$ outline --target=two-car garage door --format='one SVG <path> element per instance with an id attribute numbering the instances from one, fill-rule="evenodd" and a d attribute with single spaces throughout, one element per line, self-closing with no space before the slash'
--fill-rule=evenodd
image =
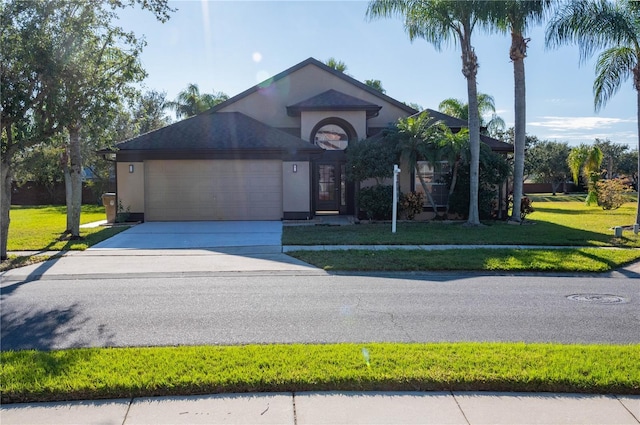
<path id="1" fill-rule="evenodd" d="M 145 221 L 240 220 L 280 220 L 282 216 L 282 162 L 278 160 L 145 160 Z"/>

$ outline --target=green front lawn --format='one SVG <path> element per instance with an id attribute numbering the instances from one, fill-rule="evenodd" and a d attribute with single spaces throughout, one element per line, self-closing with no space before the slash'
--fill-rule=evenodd
<path id="1" fill-rule="evenodd" d="M 365 250 L 330 251 L 295 251 L 286 254 L 325 270 L 338 271 L 423 271 L 446 270 L 505 271 L 583 272 L 604 272 L 613 270 L 640 258 L 640 249 L 618 249 L 586 248 L 584 249 L 556 249 L 552 250 L 514 249 L 453 249 L 440 251 L 410 250 L 383 250 L 379 251 Z"/>
<path id="2" fill-rule="evenodd" d="M 640 247 L 640 236 L 634 235 L 632 231 L 625 231 L 622 238 L 614 238 L 612 228 L 616 226 L 629 226 L 635 222 L 636 204 L 628 203 L 616 210 L 605 211 L 598 207 L 586 207 L 583 202 L 571 201 L 567 202 L 534 202 L 535 212 L 527 217 L 528 223 L 521 225 L 511 225 L 504 222 L 486 222 L 484 227 L 467 227 L 461 222 L 399 222 L 396 234 L 391 233 L 391 223 L 383 223 L 364 224 L 349 226 L 284 226 L 283 245 L 399 245 L 470 244 L 474 245 L 493 244 L 518 245 L 587 246 L 607 246 Z"/>
<path id="3" fill-rule="evenodd" d="M 640 345 L 579 345 L 500 343 L 440 343 L 422 344 L 366 343 L 361 344 L 210 346 L 186 347 L 75 349 L 49 352 L 25 351 L 0 353 L 0 389 L 2 403 L 40 401 L 218 393 L 331 390 L 525 391 L 640 394 Z"/>
<path id="4" fill-rule="evenodd" d="M 117 227 L 109 228 L 105 227 L 87 228 L 80 228 L 81 240 L 70 241 L 65 239 L 63 233 L 66 228 L 66 206 L 12 206 L 10 212 L 10 224 L 8 242 L 8 251 L 38 251 L 83 250 L 126 229 L 126 227 Z M 106 219 L 104 207 L 93 205 L 82 205 L 81 224 L 89 223 Z"/>

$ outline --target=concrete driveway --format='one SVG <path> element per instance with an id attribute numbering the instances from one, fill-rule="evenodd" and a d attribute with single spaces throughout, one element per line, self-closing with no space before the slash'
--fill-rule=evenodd
<path id="1" fill-rule="evenodd" d="M 151 222 L 137 225 L 83 251 L 72 251 L 56 259 L 0 273 L 0 279 L 4 282 L 48 278 L 115 278 L 135 275 L 156 276 L 171 276 L 200 275 L 215 272 L 232 272 L 303 274 L 323 274 L 325 272 L 281 252 L 282 223 L 275 221 L 253 221 L 231 222 Z"/>
<path id="2" fill-rule="evenodd" d="M 105 249 L 203 249 L 216 248 L 234 248 L 243 247 L 246 253 L 248 247 L 256 248 L 261 247 L 260 252 L 281 252 L 282 223 L 278 221 L 218 221 L 216 222 L 148 222 L 137 225 L 100 243 L 93 246 L 90 250 Z"/>

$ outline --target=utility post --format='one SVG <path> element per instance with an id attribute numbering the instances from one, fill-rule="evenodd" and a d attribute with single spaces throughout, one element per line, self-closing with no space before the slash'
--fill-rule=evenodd
<path id="1" fill-rule="evenodd" d="M 393 177 L 393 190 L 392 213 L 392 233 L 396 233 L 397 212 L 398 194 L 398 190 L 397 177 L 401 170 L 399 168 L 397 164 L 394 164 Z"/>

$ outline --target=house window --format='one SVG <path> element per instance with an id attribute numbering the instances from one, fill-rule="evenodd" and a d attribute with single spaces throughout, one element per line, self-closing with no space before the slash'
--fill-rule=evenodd
<path id="1" fill-rule="evenodd" d="M 345 150 L 348 145 L 349 137 L 347 131 L 337 124 L 325 124 L 316 131 L 313 139 L 315 144 L 325 150 Z"/>
<path id="2" fill-rule="evenodd" d="M 437 206 L 446 206 L 448 199 L 448 186 L 446 181 L 446 177 L 450 171 L 450 165 L 445 161 L 440 162 L 439 166 L 435 170 L 431 164 L 425 161 L 418 161 L 418 169 L 425 183 L 428 190 Z M 416 173 L 414 176 L 414 182 L 415 192 L 424 194 L 424 190 L 420 181 L 419 177 Z M 425 207 L 431 207 L 431 203 L 425 194 Z"/>

